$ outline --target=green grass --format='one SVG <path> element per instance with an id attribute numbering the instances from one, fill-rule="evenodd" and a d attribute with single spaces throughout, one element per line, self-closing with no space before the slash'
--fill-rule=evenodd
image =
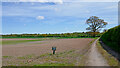
<path id="1" fill-rule="evenodd" d="M 100 38 L 98 37 L 54 37 L 57 39 L 66 39 L 77 38 L 94 38 L 92 39 Z"/>
<path id="2" fill-rule="evenodd" d="M 74 64 L 61 63 L 43 63 L 45 64 L 41 64 L 33 65 L 34 66 L 74 66 Z"/>
<path id="3" fill-rule="evenodd" d="M 35 39 L 37 40 L 4 40 L 2 41 L 2 45 L 6 45 L 15 44 L 28 42 L 41 41 L 43 40 L 39 40 Z"/>
<path id="4" fill-rule="evenodd" d="M 111 66 L 118 66 L 118 60 L 110 54 L 105 50 L 103 49 L 99 41 L 97 41 L 97 44 L 96 42 L 98 50 L 103 56 L 107 61 L 107 63 Z"/>
<path id="5" fill-rule="evenodd" d="M 2 40 L 0 40 L 0 46 L 2 44 Z"/>
<path id="6" fill-rule="evenodd" d="M 40 55 L 39 59 L 40 58 L 43 58 L 44 62 L 43 64 L 35 64 L 35 66 L 76 66 L 76 65 L 80 66 L 84 66 L 84 62 L 85 63 L 83 56 L 84 58 L 84 55 L 79 53 L 79 52 L 74 51 L 76 50 L 69 50 L 71 51 L 66 51 L 58 53 L 55 54 L 55 55 L 48 53 L 50 54 L 46 54 Z M 79 57 L 79 59 L 75 59 L 78 58 Z M 78 60 L 79 60 L 79 61 L 78 62 Z M 76 64 L 77 63 L 79 64 Z"/>
<path id="7" fill-rule="evenodd" d="M 54 55 L 50 53 L 44 54 L 39 56 L 37 59 L 43 58 L 44 61 L 46 61 L 42 64 L 36 64 L 32 66 L 74 66 L 75 65 L 73 60 L 71 59 L 65 59 L 68 58 L 68 54 L 70 58 L 70 56 L 74 57 L 72 56 L 77 56 L 79 55 L 75 55 L 73 54 L 75 50 L 69 50 L 71 51 L 67 51 L 54 54 Z M 72 62 L 69 62 L 70 61 Z"/>
<path id="8" fill-rule="evenodd" d="M 75 65 L 79 66 L 83 66 L 85 62 L 84 59 L 86 59 L 82 57 L 84 57 L 84 55 L 79 53 L 78 51 L 74 50 L 70 50 L 68 51 L 60 52 L 53 55 L 52 53 L 48 53 L 44 54 L 38 56 L 37 54 L 37 56 L 32 54 L 30 55 L 21 56 L 17 57 L 13 57 L 11 58 L 11 56 L 3 56 L 3 59 L 15 59 L 17 60 L 13 62 L 11 60 L 9 64 L 10 65 L 16 66 L 16 64 L 19 65 L 23 66 L 21 65 L 28 66 L 30 65 L 35 66 L 77 66 Z M 30 62 L 26 62 L 29 60 L 33 60 Z M 2 62 L 5 63 L 9 63 L 7 62 Z M 77 61 L 78 64 L 76 64 Z"/>
<path id="9" fill-rule="evenodd" d="M 71 38 L 99 38 L 97 37 L 0 37 L 0 38 L 4 38 L 2 39 L 7 38 L 40 38 L 38 39 L 43 38 L 54 38 L 58 39 Z"/>
<path id="10" fill-rule="evenodd" d="M 79 54 L 74 51 L 76 50 L 69 50 L 71 51 L 66 51 L 57 53 L 53 55 L 52 53 L 48 53 L 37 56 L 33 55 L 29 55 L 18 57 L 16 57 L 16 61 L 18 59 L 19 61 L 19 59 L 27 61 L 27 60 L 32 59 L 33 61 L 29 63 L 27 62 L 24 63 L 20 62 L 16 64 L 29 65 L 33 64 L 31 65 L 33 66 L 75 66 L 76 62 L 76 60 L 79 60 L 75 58 L 78 57 L 82 58 L 82 55 Z M 80 61 L 81 62 L 80 65 L 83 63 Z M 38 62 L 39 60 L 39 64 Z"/>
<path id="11" fill-rule="evenodd" d="M 3 56 L 3 58 L 12 58 L 12 56 Z"/>
<path id="12" fill-rule="evenodd" d="M 0 44 L 5 45 L 9 45 L 16 44 L 29 42 L 40 41 L 50 39 L 70 39 L 70 37 L 62 37 L 54 38 L 56 37 L 53 37 L 49 38 L 38 38 L 34 40 L 4 40 L 1 42 L 0 40 Z M 99 37 L 91 37 L 89 38 L 97 39 Z M 87 38 L 89 37 L 84 37 Z M 38 44 L 40 43 L 35 43 Z M 77 36 L 76 38 L 78 38 Z M 41 42 L 40 44 L 42 44 Z M 12 38 L 11 37 L 11 39 L 12 39 Z"/>
<path id="13" fill-rule="evenodd" d="M 17 57 L 17 59 L 30 59 L 34 57 L 34 55 L 27 55 L 25 56 Z"/>

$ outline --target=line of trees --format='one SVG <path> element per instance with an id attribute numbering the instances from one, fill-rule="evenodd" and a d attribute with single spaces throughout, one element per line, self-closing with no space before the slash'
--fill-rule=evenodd
<path id="1" fill-rule="evenodd" d="M 49 34 L 51 33 L 47 34 L 16 34 L 2 35 L 3 38 L 9 37 L 7 38 L 12 37 L 19 37 L 17 38 L 22 37 L 27 37 L 27 38 L 31 37 L 35 38 L 44 37 L 72 37 L 70 38 L 74 37 L 72 38 L 79 37 L 93 37 L 93 33 L 91 32 L 76 32 L 72 33 L 68 33 L 54 34 Z M 100 37 L 102 33 L 96 32 L 96 37 Z"/>
<path id="2" fill-rule="evenodd" d="M 90 31 L 89 32 L 85 32 L 84 34 L 84 32 L 80 33 L 80 32 L 69 33 L 55 34 L 14 34 L 6 35 L 2 35 L 3 39 L 5 37 L 100 37 L 101 35 L 102 34 L 98 32 L 102 29 L 100 28 L 104 28 L 107 24 L 108 23 L 103 20 L 104 19 L 99 19 L 99 17 L 95 16 L 91 16 L 90 18 L 86 20 L 86 24 L 90 25 L 89 26 L 89 27 L 85 29 Z"/>

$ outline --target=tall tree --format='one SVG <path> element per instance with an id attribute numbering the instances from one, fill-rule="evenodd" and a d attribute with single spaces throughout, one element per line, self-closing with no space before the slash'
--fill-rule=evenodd
<path id="1" fill-rule="evenodd" d="M 91 16 L 90 18 L 86 20 L 86 22 L 89 26 L 89 27 L 85 29 L 87 30 L 91 30 L 89 31 L 93 32 L 93 36 L 95 37 L 95 32 L 99 32 L 100 28 L 104 28 L 107 24 L 108 23 L 103 21 L 105 20 L 99 19 L 99 17 L 95 16 Z"/>

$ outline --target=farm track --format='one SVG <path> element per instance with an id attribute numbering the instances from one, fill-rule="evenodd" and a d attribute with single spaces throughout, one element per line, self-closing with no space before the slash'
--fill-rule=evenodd
<path id="1" fill-rule="evenodd" d="M 94 41 L 88 53 L 88 60 L 86 62 L 88 67 L 89 66 L 109 66 L 107 63 L 107 62 L 101 54 L 101 53 L 98 52 L 96 45 L 96 43 L 98 39 Z"/>

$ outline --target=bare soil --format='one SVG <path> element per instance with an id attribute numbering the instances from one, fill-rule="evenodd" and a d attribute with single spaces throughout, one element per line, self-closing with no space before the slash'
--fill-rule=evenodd
<path id="1" fill-rule="evenodd" d="M 2 46 L 2 55 L 5 56 L 21 56 L 29 54 L 33 54 L 38 55 L 46 53 L 51 53 L 52 52 L 51 48 L 53 47 L 51 46 L 56 46 L 57 48 L 56 53 L 59 52 L 63 52 L 67 50 L 72 50 L 70 49 L 74 50 L 73 49 L 81 50 L 85 48 L 88 44 L 89 42 L 93 40 L 94 39 L 87 38 L 85 39 L 57 39 L 53 40 L 39 41 L 24 43 L 12 45 L 6 45 Z"/>
<path id="2" fill-rule="evenodd" d="M 2 56 L 3 54 L 2 62 L 3 66 L 9 66 L 14 65 L 19 66 L 23 66 L 28 65 L 26 66 L 40 64 L 51 62 L 49 63 L 63 63 L 72 64 L 72 66 L 74 62 L 75 65 L 81 65 L 82 61 L 83 52 L 85 53 L 87 47 L 91 45 L 88 44 L 93 40 L 95 39 L 86 38 L 82 38 L 84 39 L 53 39 L 41 41 L 37 41 L 31 42 L 23 43 L 12 45 L 6 45 L 2 46 Z M 56 54 L 57 55 L 49 55 L 52 54 L 52 46 L 56 46 L 57 47 Z"/>

